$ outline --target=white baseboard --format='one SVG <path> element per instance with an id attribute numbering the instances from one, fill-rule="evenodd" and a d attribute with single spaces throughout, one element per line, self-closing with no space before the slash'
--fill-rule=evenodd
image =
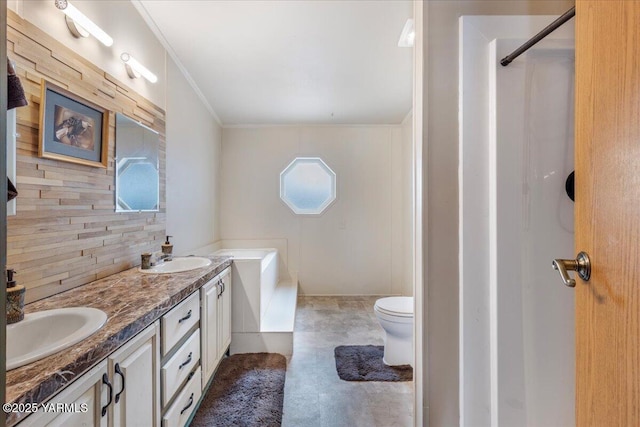
<path id="1" fill-rule="evenodd" d="M 274 353 L 279 353 L 285 355 L 291 355 L 293 352 L 293 332 L 256 332 L 254 333 L 233 333 L 230 349 L 230 354 L 263 352 Z"/>

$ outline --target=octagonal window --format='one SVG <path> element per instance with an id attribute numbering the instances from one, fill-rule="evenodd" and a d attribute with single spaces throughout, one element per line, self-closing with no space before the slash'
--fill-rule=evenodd
<path id="1" fill-rule="evenodd" d="M 118 173 L 116 185 L 120 188 L 116 200 L 116 211 L 158 211 L 159 201 L 158 176 L 157 166 L 145 158 L 132 157 L 130 158 L 125 158 L 118 162 Z M 155 187 L 148 183 L 156 183 Z"/>
<path id="2" fill-rule="evenodd" d="M 298 157 L 283 170 L 280 175 L 280 198 L 297 214 L 320 214 L 336 199 L 336 175 L 326 163 L 317 157 Z"/>

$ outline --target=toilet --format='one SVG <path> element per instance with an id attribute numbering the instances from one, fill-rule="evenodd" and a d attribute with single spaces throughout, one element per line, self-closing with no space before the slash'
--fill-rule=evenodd
<path id="1" fill-rule="evenodd" d="M 409 365 L 413 366 L 413 313 L 414 301 L 413 297 L 386 297 L 377 300 L 374 306 L 374 312 L 381 326 L 385 330 L 384 345 L 384 353 L 383 362 L 387 365 L 393 366 L 398 365 Z"/>

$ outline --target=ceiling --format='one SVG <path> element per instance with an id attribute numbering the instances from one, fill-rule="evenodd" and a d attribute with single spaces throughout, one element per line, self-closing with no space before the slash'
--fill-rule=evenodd
<path id="1" fill-rule="evenodd" d="M 362 0 L 218 1 L 191 1 L 142 0 L 134 2 L 146 20 L 191 79 L 222 124 L 396 124 L 402 121 L 412 107 L 412 48 L 398 48 L 397 43 L 405 21 L 412 16 L 412 1 L 392 0 L 367 1 Z"/>

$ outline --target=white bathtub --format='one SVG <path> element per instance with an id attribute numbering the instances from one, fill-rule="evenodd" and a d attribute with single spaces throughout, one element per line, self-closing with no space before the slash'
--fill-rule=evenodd
<path id="1" fill-rule="evenodd" d="M 232 273 L 232 332 L 260 332 L 260 323 L 268 306 L 279 279 L 279 270 L 278 251 L 272 247 L 262 249 L 222 249 L 217 251 L 212 255 L 219 256 L 233 256 Z"/>

